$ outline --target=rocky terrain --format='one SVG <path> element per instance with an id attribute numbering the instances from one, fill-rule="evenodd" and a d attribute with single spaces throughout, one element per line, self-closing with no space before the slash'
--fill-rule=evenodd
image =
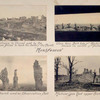
<path id="1" fill-rule="evenodd" d="M 46 17 L 42 15 L 40 19 L 38 17 L 32 16 L 29 18 L 23 17 L 25 16 L 18 18 L 14 18 L 0 19 L 0 40 L 3 41 L 42 41 L 46 40 Z"/>

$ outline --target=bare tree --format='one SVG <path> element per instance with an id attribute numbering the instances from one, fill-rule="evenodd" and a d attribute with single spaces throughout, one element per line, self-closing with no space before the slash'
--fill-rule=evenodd
<path id="1" fill-rule="evenodd" d="M 68 56 L 69 68 L 69 83 L 73 82 L 72 81 L 72 75 L 74 71 L 75 73 L 74 65 L 75 65 L 81 61 L 77 61 L 75 58 L 77 57 L 73 56 Z M 76 71 L 77 71 L 77 70 L 76 69 Z"/>
<path id="2" fill-rule="evenodd" d="M 100 25 L 98 25 L 97 29 L 98 27 L 98 31 L 100 31 Z"/>
<path id="3" fill-rule="evenodd" d="M 67 25 L 67 28 L 71 28 L 71 24 L 69 22 Z"/>
<path id="4" fill-rule="evenodd" d="M 74 28 L 76 32 L 77 30 L 78 32 L 78 27 L 76 23 Z"/>
<path id="5" fill-rule="evenodd" d="M 62 29 L 64 29 L 64 24 L 62 22 Z"/>
<path id="6" fill-rule="evenodd" d="M 58 74 L 59 66 L 61 62 L 61 58 L 60 57 L 56 57 L 58 58 L 55 58 L 55 79 L 57 82 L 58 78 Z"/>
<path id="7" fill-rule="evenodd" d="M 63 63 L 62 64 L 62 68 L 63 66 L 66 70 L 68 77 L 69 75 L 69 70 L 68 66 Z"/>
<path id="8" fill-rule="evenodd" d="M 93 26 L 94 25 L 90 24 L 90 30 L 93 30 Z"/>
<path id="9" fill-rule="evenodd" d="M 66 69 L 67 75 L 67 76 L 70 76 L 70 67 L 69 67 L 63 63 L 62 66 L 63 67 Z M 72 75 L 77 73 L 78 70 L 73 67 L 72 70 Z M 70 78 L 71 77 L 69 77 L 69 78 Z"/>

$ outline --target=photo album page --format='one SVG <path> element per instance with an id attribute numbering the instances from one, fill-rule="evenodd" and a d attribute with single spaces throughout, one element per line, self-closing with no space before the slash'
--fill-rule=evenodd
<path id="1" fill-rule="evenodd" d="M 0 0 L 0 100 L 99 100 L 100 96 L 100 0 Z"/>

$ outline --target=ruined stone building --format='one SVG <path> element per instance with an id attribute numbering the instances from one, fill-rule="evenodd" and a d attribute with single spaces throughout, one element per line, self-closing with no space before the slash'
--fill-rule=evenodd
<path id="1" fill-rule="evenodd" d="M 80 74 L 74 74 L 76 73 L 72 74 L 72 81 L 76 82 L 74 81 L 76 81 L 84 83 L 93 83 L 94 73 L 90 68 L 90 70 L 86 68 L 84 68 L 83 72 Z M 59 81 L 66 82 L 70 81 L 69 80 L 69 75 L 68 74 L 66 75 L 59 75 Z M 96 72 L 96 76 L 94 82 L 95 83 L 100 83 L 100 67 L 99 69 L 99 76 Z M 68 73 L 68 72 L 67 71 L 67 73 Z"/>
<path id="2" fill-rule="evenodd" d="M 91 70 L 84 68 L 83 74 L 93 74 L 92 70 L 90 69 Z"/>
<path id="3" fill-rule="evenodd" d="M 43 83 L 42 80 L 42 68 L 40 66 L 38 61 L 36 59 L 33 66 L 34 72 L 35 85 L 36 90 L 42 90 Z"/>
<path id="4" fill-rule="evenodd" d="M 8 73 L 7 68 L 5 68 L 1 71 L 0 76 L 0 78 L 2 82 L 2 86 L 3 90 L 7 91 L 9 86 L 9 84 Z"/>
<path id="5" fill-rule="evenodd" d="M 13 83 L 13 87 L 14 89 L 18 89 L 18 81 L 17 70 L 14 71 Z"/>

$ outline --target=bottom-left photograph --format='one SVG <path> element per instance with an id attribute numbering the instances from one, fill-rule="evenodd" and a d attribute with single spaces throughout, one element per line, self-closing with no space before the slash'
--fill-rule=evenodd
<path id="1" fill-rule="evenodd" d="M 46 91 L 47 89 L 47 56 L 0 56 L 0 91 Z"/>

